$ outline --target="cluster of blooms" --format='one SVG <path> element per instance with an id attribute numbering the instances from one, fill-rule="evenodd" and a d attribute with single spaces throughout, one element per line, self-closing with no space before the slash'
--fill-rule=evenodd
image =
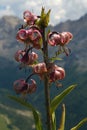
<path id="1" fill-rule="evenodd" d="M 65 76 L 65 70 L 63 68 L 56 65 L 52 63 L 49 63 L 48 66 L 43 62 L 43 63 L 34 64 L 34 60 L 35 62 L 38 58 L 38 56 L 35 52 L 31 52 L 30 54 L 30 48 L 41 49 L 42 49 L 44 43 L 42 43 L 42 32 L 40 28 L 34 23 L 41 18 L 37 16 L 31 13 L 31 12 L 27 10 L 23 14 L 24 22 L 26 23 L 27 29 L 23 29 L 25 28 L 23 27 L 17 32 L 16 39 L 20 42 L 24 43 L 26 46 L 27 47 L 23 50 L 18 50 L 15 54 L 15 60 L 29 66 L 30 65 L 32 65 L 33 73 L 39 75 L 39 76 L 43 81 L 44 79 L 44 73 L 47 73 L 49 80 L 50 84 L 51 82 L 55 82 L 56 80 L 60 80 L 64 78 Z M 47 37 L 47 43 L 52 46 L 56 46 L 59 45 L 59 46 L 64 48 L 65 45 L 69 43 L 69 42 L 72 38 L 73 37 L 71 33 L 69 32 L 64 32 L 60 33 L 56 32 L 50 32 Z M 27 80 L 21 79 L 14 82 L 14 89 L 16 92 L 17 93 L 25 94 L 28 93 L 32 93 L 36 91 L 36 82 L 32 79 L 31 78 L 32 84 L 29 84 Z"/>
<path id="2" fill-rule="evenodd" d="M 67 56 L 69 53 L 69 48 L 65 48 L 65 44 L 66 46 L 70 41 L 71 39 L 72 41 L 73 35 L 69 32 L 64 32 L 60 33 L 56 32 L 52 32 L 48 34 L 48 43 L 52 46 L 58 46 L 59 45 L 60 46 L 60 50 L 58 51 L 61 51 L 61 47 L 66 54 Z"/>
<path id="3" fill-rule="evenodd" d="M 38 74 L 43 81 L 44 76 L 42 75 L 45 73 L 47 73 L 49 78 L 49 82 L 55 82 L 56 80 L 60 80 L 64 78 L 65 76 L 65 70 L 63 68 L 56 65 L 52 63 L 49 63 L 48 67 L 47 68 L 45 63 L 40 63 L 38 64 L 33 67 L 34 73 Z"/>
<path id="4" fill-rule="evenodd" d="M 40 32 L 38 27 L 34 26 L 31 26 L 31 28 L 30 26 L 28 30 L 22 29 L 19 30 L 17 34 L 16 39 L 21 42 L 25 43 L 29 45 L 32 45 L 34 48 L 39 49 L 41 48 L 41 43 L 40 45 L 42 37 L 42 36 Z"/>
<path id="5" fill-rule="evenodd" d="M 73 35 L 69 32 L 64 32 L 60 33 L 56 32 L 52 32 L 48 34 L 48 43 L 52 46 L 58 46 L 56 45 L 64 46 L 64 45 L 69 43 L 69 42 L 73 37 Z"/>

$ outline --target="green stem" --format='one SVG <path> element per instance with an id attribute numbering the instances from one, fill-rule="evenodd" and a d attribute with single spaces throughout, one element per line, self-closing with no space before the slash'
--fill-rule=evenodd
<path id="1" fill-rule="evenodd" d="M 52 130 L 51 116 L 50 111 L 50 93 L 49 82 L 48 77 L 46 72 L 44 75 L 44 83 L 45 95 L 46 109 L 47 123 L 47 130 Z M 44 61 L 47 67 L 48 65 L 48 45 L 46 40 L 45 39 L 45 29 L 43 26 L 42 30 L 43 30 L 42 34 L 43 40 L 43 55 Z"/>

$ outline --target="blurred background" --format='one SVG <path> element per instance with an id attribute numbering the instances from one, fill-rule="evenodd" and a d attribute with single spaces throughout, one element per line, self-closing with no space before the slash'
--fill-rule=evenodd
<path id="1" fill-rule="evenodd" d="M 87 0 L 69 0 L 71 1 L 63 0 L 37 0 L 39 1 L 31 0 L 15 0 L 14 2 L 11 0 L 2 0 L 4 1 L 0 1 L 0 130 L 34 130 L 35 128 L 32 113 L 25 108 L 16 103 L 12 101 L 8 98 L 8 95 L 15 95 L 15 93 L 13 89 L 13 82 L 18 79 L 23 78 L 25 78 L 31 73 L 29 69 L 25 70 L 26 69 L 20 70 L 19 69 L 19 65 L 14 59 L 14 55 L 16 51 L 22 47 L 24 47 L 23 44 L 17 42 L 15 38 L 17 33 L 18 29 L 23 23 L 22 15 L 25 10 L 29 10 L 37 15 L 40 15 L 41 10 L 42 6 L 45 7 L 45 8 L 47 12 L 50 8 L 51 10 L 50 21 L 49 26 L 52 31 L 56 31 L 60 32 L 65 31 L 70 31 L 73 35 L 74 36 L 72 41 L 70 42 L 68 46 L 71 50 L 70 56 L 66 57 L 63 53 L 62 56 L 63 60 L 55 63 L 65 68 L 66 72 L 66 78 L 62 81 L 63 87 L 57 89 L 54 85 L 52 86 L 51 97 L 55 97 L 53 96 L 56 95 L 61 92 L 70 85 L 74 84 L 78 84 L 76 89 L 71 93 L 67 96 L 63 102 L 64 103 L 66 104 L 66 130 L 70 130 L 70 128 L 77 124 L 80 120 L 87 116 Z M 36 79 L 38 88 L 36 92 L 32 95 L 30 95 L 27 97 L 30 103 L 31 102 L 40 112 L 44 113 L 45 104 L 44 100 L 44 96 L 43 83 L 41 83 L 38 77 L 33 77 Z M 59 108 L 56 112 L 57 118 L 57 122 L 59 123 L 60 114 L 61 110 L 61 104 Z M 79 129 L 81 130 L 87 130 L 87 124 L 84 125 L 84 126 Z M 51 47 L 50 46 L 50 51 L 52 54 L 56 51 Z M 43 123 L 44 121 L 44 115 L 46 114 L 43 114 Z M 40 58 L 41 60 L 41 55 Z"/>

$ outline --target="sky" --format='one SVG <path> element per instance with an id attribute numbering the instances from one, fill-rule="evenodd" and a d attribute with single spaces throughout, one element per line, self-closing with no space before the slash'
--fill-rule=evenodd
<path id="1" fill-rule="evenodd" d="M 1 1 L 0 2 L 0 17 L 2 17 L 4 15 L 14 15 L 20 18 L 22 18 L 22 15 L 25 10 L 29 10 L 35 14 L 38 15 L 40 15 L 40 13 L 42 6 L 46 8 L 45 9 L 47 12 L 50 8 L 51 9 L 50 22 L 50 24 L 55 25 L 61 22 L 63 22 L 69 19 L 72 20 L 76 20 L 80 18 L 82 16 L 87 13 L 87 0 L 3 0 Z"/>

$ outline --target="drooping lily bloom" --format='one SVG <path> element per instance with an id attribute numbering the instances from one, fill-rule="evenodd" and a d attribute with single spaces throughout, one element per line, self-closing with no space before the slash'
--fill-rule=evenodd
<path id="1" fill-rule="evenodd" d="M 47 72 L 46 64 L 44 63 L 39 63 L 33 66 L 34 73 L 38 74 L 42 74 L 46 72 Z"/>
<path id="2" fill-rule="evenodd" d="M 68 56 L 70 52 L 71 52 L 69 48 L 65 47 L 65 45 L 67 45 L 70 41 L 70 39 L 71 41 L 73 37 L 72 33 L 68 32 L 56 33 L 58 32 L 50 32 L 48 35 L 48 39 L 47 37 L 48 42 L 51 46 L 55 46 L 60 45 L 58 51 L 59 55 L 61 52 L 66 52 L 64 53 Z"/>
<path id="3" fill-rule="evenodd" d="M 33 25 L 38 18 L 37 16 L 30 12 L 31 11 L 26 10 L 23 14 L 24 22 L 25 22 L 29 25 Z"/>
<path id="4" fill-rule="evenodd" d="M 28 34 L 29 38 L 33 41 L 38 40 L 43 37 L 41 35 L 41 34 L 39 30 L 32 27 L 31 29 L 30 27 L 29 31 L 32 33 L 30 34 L 29 32 L 29 36 Z"/>
<path id="5" fill-rule="evenodd" d="M 27 65 L 31 65 L 35 62 L 34 61 L 38 59 L 38 55 L 34 52 L 33 52 L 29 54 L 26 52 L 22 50 L 18 50 L 15 54 L 15 59 L 17 62 L 21 62 Z"/>
<path id="6" fill-rule="evenodd" d="M 28 85 L 28 83 L 25 83 L 27 82 L 23 79 L 18 79 L 20 80 L 16 80 L 13 84 L 14 89 L 18 95 L 19 94 L 27 93 Z"/>
<path id="7" fill-rule="evenodd" d="M 28 30 L 22 29 L 21 29 L 17 32 L 16 39 L 21 42 L 25 42 L 28 38 Z"/>
<path id="8" fill-rule="evenodd" d="M 54 81 L 63 79 L 65 76 L 65 70 L 63 68 L 56 65 L 52 63 L 50 63 L 48 67 L 49 81 L 50 82 L 54 82 Z"/>
<path id="9" fill-rule="evenodd" d="M 31 41 L 32 41 L 31 44 L 32 44 L 34 48 L 39 49 L 41 48 L 41 44 L 42 36 L 38 28 L 33 26 L 28 30 L 28 36 Z"/>
<path id="10" fill-rule="evenodd" d="M 57 66 L 57 65 L 53 63 L 49 63 L 48 65 L 48 69 L 47 67 L 48 72 L 51 72 L 57 70 L 59 66 Z"/>
<path id="11" fill-rule="evenodd" d="M 59 34 L 60 33 L 54 32 L 50 32 L 48 35 L 48 42 L 51 46 L 55 46 L 60 44 L 61 40 L 61 38 Z"/>
<path id="12" fill-rule="evenodd" d="M 69 32 L 63 32 L 59 35 L 61 36 L 61 40 L 60 45 L 62 46 L 69 43 L 70 41 L 73 37 L 73 35 Z"/>
<path id="13" fill-rule="evenodd" d="M 35 80 L 31 79 L 32 83 L 30 84 L 25 81 L 27 80 L 21 79 L 17 80 L 13 83 L 13 85 L 14 89 L 17 94 L 30 94 L 35 92 L 37 87 L 36 88 L 36 84 Z"/>
<path id="14" fill-rule="evenodd" d="M 60 79 L 61 75 L 62 74 L 58 71 L 53 71 L 55 72 L 51 72 L 49 76 L 49 82 L 55 82 L 55 81 Z"/>
<path id="15" fill-rule="evenodd" d="M 38 55 L 34 52 L 30 53 L 32 54 L 28 54 L 28 60 L 27 65 L 32 65 L 34 62 L 35 61 L 38 59 Z"/>
<path id="16" fill-rule="evenodd" d="M 21 50 L 19 50 L 15 53 L 14 57 L 17 62 L 20 62 L 22 58 L 25 54 L 25 51 Z"/>

